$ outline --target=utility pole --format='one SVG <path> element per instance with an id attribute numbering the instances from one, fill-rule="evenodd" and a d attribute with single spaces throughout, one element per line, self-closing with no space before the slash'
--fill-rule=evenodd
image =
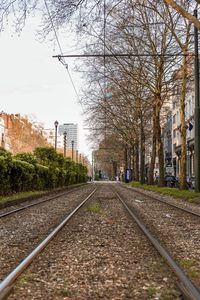
<path id="1" fill-rule="evenodd" d="M 54 122 L 55 128 L 55 151 L 57 151 L 57 132 L 58 124 L 59 124 L 57 120 Z"/>
<path id="2" fill-rule="evenodd" d="M 74 153 L 74 141 L 72 139 L 72 161 L 73 159 L 74 154 L 73 156 Z"/>
<path id="3" fill-rule="evenodd" d="M 92 151 L 92 181 L 94 181 L 94 151 Z"/>
<path id="4" fill-rule="evenodd" d="M 200 112 L 199 93 L 199 67 L 198 48 L 198 30 L 194 25 L 194 29 L 195 57 L 195 141 L 194 145 L 195 165 L 195 192 L 200 192 Z M 194 15 L 197 19 L 197 10 L 194 10 Z"/>
<path id="5" fill-rule="evenodd" d="M 132 180 L 132 149 L 130 146 L 129 153 L 129 182 L 133 181 Z"/>
<path id="6" fill-rule="evenodd" d="M 65 130 L 64 135 L 64 157 L 66 157 L 66 140 L 67 132 Z"/>

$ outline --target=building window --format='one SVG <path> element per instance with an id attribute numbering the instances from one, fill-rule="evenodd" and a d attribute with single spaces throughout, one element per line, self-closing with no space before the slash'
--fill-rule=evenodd
<path id="1" fill-rule="evenodd" d="M 173 117 L 173 124 L 176 123 L 176 113 Z"/>
<path id="2" fill-rule="evenodd" d="M 173 138 L 177 137 L 176 136 L 176 130 L 173 130 Z"/>

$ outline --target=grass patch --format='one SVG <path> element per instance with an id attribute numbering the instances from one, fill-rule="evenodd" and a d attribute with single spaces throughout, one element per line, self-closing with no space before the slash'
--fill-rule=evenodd
<path id="1" fill-rule="evenodd" d="M 180 266 L 190 266 L 188 267 L 193 266 L 195 265 L 195 261 L 193 260 L 181 260 L 180 262 Z"/>
<path id="2" fill-rule="evenodd" d="M 152 284 L 151 286 L 147 288 L 148 298 L 155 298 L 153 297 L 157 294 L 159 297 L 159 299 L 164 300 L 173 300 L 178 299 L 176 300 L 180 299 L 179 295 L 179 291 L 178 293 L 177 291 L 172 289 L 173 290 L 166 289 L 162 290 L 160 289 L 156 289 Z"/>
<path id="3" fill-rule="evenodd" d="M 164 194 L 172 196 L 176 198 L 180 198 L 185 199 L 191 203 L 192 202 L 200 203 L 200 193 L 195 193 L 195 191 L 193 190 L 181 190 L 177 188 L 161 187 L 159 187 L 155 185 L 149 185 L 145 184 L 141 185 L 139 182 L 135 182 L 136 181 L 126 184 L 127 186 L 134 187 L 143 188 L 141 189 L 152 191 L 158 193 Z"/>
<path id="4" fill-rule="evenodd" d="M 0 203 L 3 202 L 9 201 L 13 200 L 27 197 L 36 195 L 41 194 L 43 194 L 49 192 L 53 192 L 58 191 L 63 189 L 59 187 L 51 190 L 36 191 L 32 191 L 17 193 L 14 194 L 9 196 L 0 196 Z M 75 184 L 68 186 L 66 186 L 66 188 L 69 187 L 77 187 L 83 185 L 87 185 L 87 183 L 78 183 L 80 184 Z M 65 188 L 64 186 L 63 188 Z"/>
<path id="5" fill-rule="evenodd" d="M 151 286 L 147 288 L 148 297 L 151 298 L 158 292 L 156 290 L 155 287 Z"/>
<path id="6" fill-rule="evenodd" d="M 0 202 L 4 202 L 17 199 L 26 197 L 39 194 L 45 193 L 47 191 L 36 191 L 34 192 L 23 192 L 14 194 L 10 196 L 6 196 L 6 197 L 4 196 L 0 197 Z"/>
<path id="7" fill-rule="evenodd" d="M 64 288 L 63 289 L 59 289 L 58 291 L 58 295 L 59 294 L 66 297 L 71 297 L 71 294 L 68 288 L 67 289 L 68 285 L 69 280 L 67 275 L 64 282 Z"/>
<path id="8" fill-rule="evenodd" d="M 181 260 L 179 263 L 181 267 L 186 267 L 186 270 L 188 270 L 187 273 L 187 275 L 191 278 L 200 278 L 200 272 L 196 270 L 195 269 L 194 267 L 196 262 L 193 260 Z M 189 270 L 187 269 L 189 268 Z"/>
<path id="9" fill-rule="evenodd" d="M 26 273 L 28 274 L 24 274 L 17 282 L 17 285 L 21 287 L 26 286 L 29 282 L 34 280 L 35 276 L 34 274 Z"/>
<path id="10" fill-rule="evenodd" d="M 192 270 L 189 270 L 187 274 L 188 274 L 189 277 L 196 278 L 200 278 L 200 273 L 198 271 L 194 270 L 190 269 Z"/>
<path id="11" fill-rule="evenodd" d="M 177 291 L 173 290 L 164 290 L 161 295 L 161 298 L 159 299 L 164 300 L 171 300 L 180 299 L 180 298 Z"/>
<path id="12" fill-rule="evenodd" d="M 157 259 L 157 261 L 151 264 L 150 269 L 153 273 L 154 271 L 154 273 L 160 271 L 158 272 L 162 272 L 166 271 L 166 262 L 164 258 L 161 258 Z"/>
<path id="13" fill-rule="evenodd" d="M 87 206 L 87 210 L 91 212 L 102 214 L 104 214 L 104 211 L 102 210 L 97 202 L 93 202 L 95 203 L 92 203 L 92 205 Z"/>

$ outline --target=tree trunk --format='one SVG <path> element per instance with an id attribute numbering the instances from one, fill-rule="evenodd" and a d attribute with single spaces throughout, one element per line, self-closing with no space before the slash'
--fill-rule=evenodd
<path id="1" fill-rule="evenodd" d="M 156 123 L 157 135 L 158 147 L 158 151 L 159 169 L 159 184 L 157 184 L 161 187 L 164 186 L 164 161 L 163 144 L 161 131 L 160 122 L 160 112 L 158 112 L 158 115 L 156 117 Z"/>
<path id="2" fill-rule="evenodd" d="M 143 157 L 143 161 L 144 167 L 143 165 L 144 179 L 144 183 L 146 183 L 146 179 L 145 164 L 145 134 L 143 130 L 143 142 L 142 149 Z"/>
<path id="3" fill-rule="evenodd" d="M 187 67 L 187 57 L 185 56 L 183 57 L 182 76 L 182 89 L 180 103 L 180 110 L 181 130 L 181 172 L 180 185 L 180 189 L 182 190 L 186 189 L 187 186 L 186 181 L 186 131 L 185 112 L 185 103 L 186 87 Z M 185 55 L 188 52 L 184 52 Z"/>
<path id="4" fill-rule="evenodd" d="M 155 117 L 155 109 L 154 109 L 153 126 L 153 130 L 152 143 L 151 160 L 149 168 L 148 177 L 148 183 L 149 185 L 153 185 L 154 183 L 154 170 L 156 154 L 156 134 Z"/>
<path id="5" fill-rule="evenodd" d="M 140 145 L 141 149 L 140 150 L 141 153 L 140 154 L 140 182 L 142 184 L 144 184 L 144 134 L 143 121 L 142 110 L 140 113 L 140 123 L 141 121 L 140 127 L 141 125 L 140 132 L 141 133 L 140 140 L 141 144 Z"/>
<path id="6" fill-rule="evenodd" d="M 138 181 L 139 181 L 139 143 L 138 134 L 136 134 L 136 138 L 135 151 L 135 180 Z"/>
<path id="7" fill-rule="evenodd" d="M 133 144 L 132 149 L 132 179 L 134 182 L 135 178 L 135 147 Z"/>

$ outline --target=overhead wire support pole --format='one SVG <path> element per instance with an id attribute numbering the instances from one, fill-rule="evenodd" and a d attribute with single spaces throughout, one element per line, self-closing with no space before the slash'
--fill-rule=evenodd
<path id="1" fill-rule="evenodd" d="M 199 89 L 199 66 L 198 47 L 198 30 L 195 26 L 194 28 L 194 32 L 195 54 L 195 66 L 194 64 L 195 70 L 195 141 L 194 145 L 195 165 L 195 192 L 200 192 L 200 103 L 199 94 L 200 96 Z M 194 15 L 197 19 L 197 10 L 194 10 Z"/>
<path id="2" fill-rule="evenodd" d="M 103 13 L 104 17 L 103 32 L 103 43 L 104 59 L 104 92 L 103 90 L 104 94 L 104 98 L 106 94 L 106 80 L 105 82 L 106 74 L 106 68 L 105 70 L 106 64 L 106 52 L 105 54 L 106 48 L 106 40 L 105 42 L 106 38 L 106 0 L 104 0 L 104 15 Z"/>

